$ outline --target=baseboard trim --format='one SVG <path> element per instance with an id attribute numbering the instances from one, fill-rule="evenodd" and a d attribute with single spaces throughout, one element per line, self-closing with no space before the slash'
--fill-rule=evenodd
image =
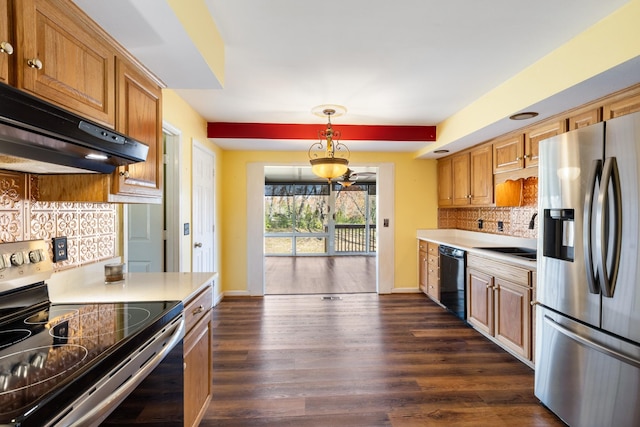
<path id="1" fill-rule="evenodd" d="M 422 291 L 417 287 L 415 287 L 410 288 L 392 288 L 391 293 L 421 293 Z"/>

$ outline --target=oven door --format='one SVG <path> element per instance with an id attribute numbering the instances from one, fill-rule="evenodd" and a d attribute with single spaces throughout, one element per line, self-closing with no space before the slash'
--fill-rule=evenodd
<path id="1" fill-rule="evenodd" d="M 172 360 L 177 352 L 182 359 L 182 340 L 184 336 L 184 318 L 181 314 L 159 331 L 119 365 L 102 377 L 93 388 L 86 391 L 65 409 L 56 418 L 45 426 L 65 426 L 69 425 L 98 426 L 154 371 L 173 350 Z M 183 365 L 180 361 L 180 371 Z"/>

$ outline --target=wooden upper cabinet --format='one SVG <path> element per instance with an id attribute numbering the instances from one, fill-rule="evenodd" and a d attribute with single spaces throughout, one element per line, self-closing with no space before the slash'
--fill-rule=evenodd
<path id="1" fill-rule="evenodd" d="M 629 93 L 616 97 L 604 105 L 604 120 L 608 120 L 614 118 L 640 111 L 640 87 L 639 87 Z"/>
<path id="2" fill-rule="evenodd" d="M 470 204 L 470 160 L 469 153 L 467 152 L 457 155 L 455 155 L 451 158 L 452 162 L 452 206 L 465 206 Z"/>
<path id="3" fill-rule="evenodd" d="M 117 62 L 117 76 L 118 110 L 116 126 L 117 130 L 150 146 L 146 161 L 120 167 L 113 178 L 113 195 L 120 195 L 152 198 L 147 202 L 154 203 L 161 203 L 162 197 L 162 135 L 161 90 L 156 83 L 152 81 L 140 72 L 138 68 L 126 60 L 119 58 Z"/>
<path id="4" fill-rule="evenodd" d="M 493 172 L 497 173 L 520 169 L 524 167 L 524 136 L 521 134 L 517 134 L 498 140 L 493 143 Z"/>
<path id="5" fill-rule="evenodd" d="M 548 122 L 545 122 L 527 131 L 525 135 L 525 167 L 537 167 L 539 158 L 539 142 L 543 140 L 560 134 L 566 132 L 566 120 L 555 119 Z"/>
<path id="6" fill-rule="evenodd" d="M 580 110 L 573 114 L 569 118 L 569 125 L 567 130 L 569 131 L 592 125 L 601 121 L 602 121 L 602 108 L 593 106 L 588 108 L 585 110 Z"/>
<path id="7" fill-rule="evenodd" d="M 15 10 L 15 22 L 17 39 L 16 56 L 16 86 L 46 100 L 66 108 L 109 127 L 113 127 L 115 120 L 115 106 L 114 73 L 115 49 L 102 37 L 97 28 L 72 2 L 61 0 L 20 0 L 13 3 Z"/>
<path id="8" fill-rule="evenodd" d="M 438 160 L 438 198 L 440 207 L 477 205 L 482 206 L 491 205 L 493 201 L 492 145 L 484 145 L 443 159 Z"/>
<path id="9" fill-rule="evenodd" d="M 9 73 L 10 71 L 11 57 L 14 53 L 15 45 L 15 41 L 13 40 L 9 25 L 10 20 L 9 17 L 9 9 L 8 0 L 0 0 L 0 82 L 8 84 L 10 83 L 10 77 Z"/>
<path id="10" fill-rule="evenodd" d="M 470 188 L 471 190 L 470 205 L 489 205 L 493 203 L 493 184 L 492 161 L 492 146 L 488 144 L 470 151 Z"/>
<path id="11" fill-rule="evenodd" d="M 453 191 L 452 172 L 452 159 L 449 157 L 438 160 L 438 206 L 442 207 L 451 206 L 452 204 Z"/>

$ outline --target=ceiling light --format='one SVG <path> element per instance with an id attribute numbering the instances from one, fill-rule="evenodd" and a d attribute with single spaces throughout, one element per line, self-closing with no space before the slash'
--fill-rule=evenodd
<path id="1" fill-rule="evenodd" d="M 522 113 L 517 113 L 509 117 L 512 120 L 525 120 L 533 118 L 539 115 L 538 114 L 537 112 L 520 112 Z"/>
<path id="2" fill-rule="evenodd" d="M 331 116 L 335 114 L 337 110 L 333 108 L 323 108 L 322 113 L 329 119 L 326 128 L 318 132 L 319 142 L 312 144 L 308 151 L 308 155 L 312 166 L 312 172 L 316 175 L 326 179 L 330 182 L 333 179 L 343 175 L 348 171 L 348 160 L 350 152 L 347 146 L 339 142 L 340 132 L 333 129 L 331 123 Z M 323 144 L 323 139 L 326 143 L 326 150 Z"/>

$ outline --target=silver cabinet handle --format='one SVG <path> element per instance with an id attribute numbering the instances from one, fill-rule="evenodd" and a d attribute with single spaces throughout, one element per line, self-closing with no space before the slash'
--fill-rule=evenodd
<path id="1" fill-rule="evenodd" d="M 200 248 L 204 245 L 203 244 L 198 242 L 199 243 L 195 243 L 194 246 L 196 248 Z"/>
<path id="2" fill-rule="evenodd" d="M 122 171 L 118 174 L 121 176 L 125 178 L 129 178 L 130 174 L 129 175 L 129 171 Z"/>
<path id="3" fill-rule="evenodd" d="M 193 313 L 191 314 L 196 315 L 204 311 L 204 307 L 203 305 L 199 305 L 199 306 L 191 312 Z"/>

